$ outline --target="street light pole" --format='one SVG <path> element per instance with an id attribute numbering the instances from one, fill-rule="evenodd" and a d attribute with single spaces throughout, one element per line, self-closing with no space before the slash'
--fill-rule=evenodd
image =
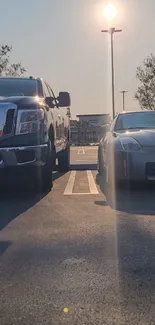
<path id="1" fill-rule="evenodd" d="M 102 30 L 101 32 L 109 33 L 110 34 L 111 42 L 111 68 L 112 84 L 112 108 L 113 120 L 115 116 L 115 92 L 114 75 L 114 59 L 113 42 L 113 34 L 117 32 L 122 32 L 122 30 L 120 29 L 116 29 L 113 27 L 112 27 L 107 30 Z"/>
<path id="2" fill-rule="evenodd" d="M 122 93 L 122 106 L 124 112 L 125 110 L 125 93 L 129 92 L 125 90 L 123 90 L 119 92 Z"/>
<path id="3" fill-rule="evenodd" d="M 112 106 L 113 120 L 115 116 L 115 92 L 114 87 L 115 89 L 114 82 L 114 60 L 113 45 L 113 33 L 111 30 L 110 34 L 111 42 L 111 67 L 112 81 L 111 80 L 112 84 Z"/>

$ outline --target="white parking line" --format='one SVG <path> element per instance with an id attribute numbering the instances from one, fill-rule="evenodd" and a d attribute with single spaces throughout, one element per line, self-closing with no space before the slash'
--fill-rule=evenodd
<path id="1" fill-rule="evenodd" d="M 80 154 L 85 154 L 85 152 L 83 148 L 80 149 L 79 148 L 77 154 L 80 155 Z M 81 152 L 82 152 L 83 153 L 81 153 Z"/>
<path id="2" fill-rule="evenodd" d="M 86 193 L 82 192 L 80 193 L 73 193 L 70 195 L 78 195 L 76 196 L 83 195 L 91 195 L 91 193 Z M 63 194 L 66 195 L 68 194 Z"/>
<path id="3" fill-rule="evenodd" d="M 94 147 L 96 146 L 88 147 L 84 146 L 86 147 L 80 147 L 80 148 L 75 146 L 71 146 L 71 150 L 73 151 L 74 149 L 75 151 L 81 149 L 81 148 L 87 150 L 98 150 L 98 146 Z"/>
<path id="4" fill-rule="evenodd" d="M 81 159 L 77 160 L 76 158 L 76 162 L 86 162 L 86 159 Z"/>
<path id="5" fill-rule="evenodd" d="M 76 171 L 71 171 L 71 173 L 67 184 L 66 188 L 64 192 L 64 195 L 72 195 L 72 193 L 74 185 L 76 173 Z"/>
<path id="6" fill-rule="evenodd" d="M 89 170 L 87 170 L 88 183 L 89 183 L 90 192 L 86 193 L 73 193 L 73 189 L 75 181 L 76 173 L 76 171 L 71 171 L 71 173 L 66 187 L 64 193 L 64 195 L 95 195 L 99 194 L 98 189 L 97 191 L 97 186 L 96 186 L 94 178 L 92 172 Z"/>
<path id="7" fill-rule="evenodd" d="M 87 170 L 88 182 L 89 182 L 90 194 L 96 194 L 94 195 L 98 194 L 99 194 L 99 193 L 96 186 L 92 172 L 89 170 Z"/>

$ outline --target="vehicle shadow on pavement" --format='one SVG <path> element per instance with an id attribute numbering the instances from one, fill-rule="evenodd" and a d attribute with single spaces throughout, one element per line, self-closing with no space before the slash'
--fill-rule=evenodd
<path id="1" fill-rule="evenodd" d="M 32 207 L 44 197 L 47 193 L 39 193 L 37 195 L 35 191 L 34 193 L 34 189 L 28 188 L 28 185 L 23 188 L 19 185 L 19 184 L 14 187 L 12 183 L 9 188 L 6 187 L 1 184 L 0 195 L 0 230 L 1 230 L 9 223 L 14 219 L 27 210 Z"/>
<path id="2" fill-rule="evenodd" d="M 64 172 L 56 171 L 54 172 L 53 173 L 53 181 L 55 181 L 61 177 L 65 174 Z"/>
<path id="3" fill-rule="evenodd" d="M 11 244 L 11 242 L 9 241 L 0 241 L 0 258 L 3 254 L 8 248 Z"/>
<path id="4" fill-rule="evenodd" d="M 19 215 L 27 210 L 32 207 L 44 197 L 49 193 L 45 193 L 40 192 L 39 194 L 39 191 L 36 187 L 36 186 L 32 181 L 26 174 L 24 175 L 15 175 L 10 173 L 6 179 L 1 179 L 0 198 L 0 230 L 1 230 L 9 223 Z M 53 174 L 53 181 L 54 181 L 65 174 L 57 171 Z"/>
<path id="5" fill-rule="evenodd" d="M 155 186 L 153 186 L 149 184 L 139 184 L 135 185 L 135 184 L 130 188 L 124 186 L 116 188 L 116 190 L 112 189 L 108 190 L 105 188 L 105 184 L 102 178 L 97 173 L 96 180 L 97 184 L 99 185 L 102 192 L 105 195 L 107 204 L 108 205 L 113 209 L 115 210 L 122 211 L 134 214 L 150 215 L 154 215 L 155 213 Z M 105 205 L 105 201 L 101 202 L 97 201 L 94 203 L 97 205 Z"/>

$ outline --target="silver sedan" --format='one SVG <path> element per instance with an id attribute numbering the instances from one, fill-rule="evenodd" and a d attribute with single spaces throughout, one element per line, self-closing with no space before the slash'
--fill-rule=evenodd
<path id="1" fill-rule="evenodd" d="M 127 112 L 118 114 L 115 118 L 111 125 L 103 127 L 103 135 L 98 148 L 98 166 L 99 174 L 103 174 L 107 183 L 112 182 L 116 182 L 129 180 L 134 181 L 155 181 L 155 111 L 138 111 L 134 112 Z"/>

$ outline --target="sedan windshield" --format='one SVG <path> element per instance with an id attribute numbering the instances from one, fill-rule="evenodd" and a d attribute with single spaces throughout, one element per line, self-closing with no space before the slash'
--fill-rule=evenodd
<path id="1" fill-rule="evenodd" d="M 147 112 L 142 112 L 122 114 L 119 116 L 116 122 L 115 129 L 115 131 L 119 130 L 134 129 L 155 129 L 155 111 Z"/>
<path id="2" fill-rule="evenodd" d="M 36 96 L 37 94 L 37 81 L 34 79 L 10 78 L 1 78 L 0 81 L 0 95 L 1 97 L 20 96 Z"/>

